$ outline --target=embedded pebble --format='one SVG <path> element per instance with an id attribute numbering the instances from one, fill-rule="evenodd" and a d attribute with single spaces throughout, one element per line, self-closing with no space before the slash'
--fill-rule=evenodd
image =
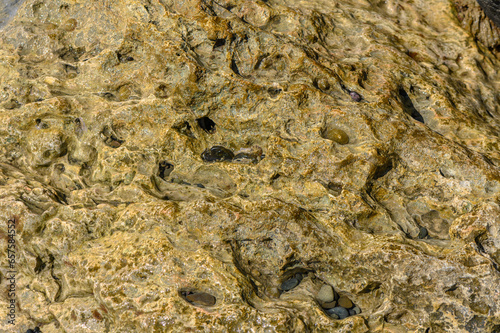
<path id="1" fill-rule="evenodd" d="M 350 316 L 356 315 L 360 313 L 361 313 L 361 311 L 359 307 L 357 306 L 353 307 L 353 308 L 348 310 Z"/>
<path id="2" fill-rule="evenodd" d="M 420 227 L 420 230 L 418 236 L 419 239 L 422 239 L 428 236 L 428 232 L 426 228 L 424 227 Z"/>
<path id="3" fill-rule="evenodd" d="M 330 309 L 336 307 L 337 303 L 336 301 L 333 301 L 329 302 L 321 303 L 321 306 L 325 309 Z"/>
<path id="4" fill-rule="evenodd" d="M 326 139 L 331 140 L 342 145 L 348 144 L 349 142 L 349 138 L 347 134 L 342 130 L 335 128 L 326 128 L 322 133 L 322 137 Z"/>
<path id="5" fill-rule="evenodd" d="M 349 316 L 349 314 L 348 310 L 343 307 L 334 307 L 334 308 L 326 310 L 327 313 L 333 317 L 338 317 L 335 319 L 343 319 Z"/>
<path id="6" fill-rule="evenodd" d="M 59 26 L 60 28 L 61 29 L 69 32 L 74 30 L 75 29 L 77 25 L 77 21 L 73 18 L 71 18 L 67 20 Z"/>
<path id="7" fill-rule="evenodd" d="M 338 302 L 339 306 L 343 307 L 347 309 L 349 309 L 353 307 L 353 303 L 352 302 L 349 298 L 345 296 L 341 296 L 338 300 Z"/>
<path id="8" fill-rule="evenodd" d="M 298 285 L 299 285 L 302 279 L 302 275 L 300 273 L 296 273 L 295 276 L 285 281 L 281 284 L 280 289 L 283 291 L 288 291 L 294 288 Z"/>
<path id="9" fill-rule="evenodd" d="M 360 102 L 362 99 L 361 95 L 356 92 L 352 91 L 350 91 L 349 94 L 353 101 L 358 102 Z"/>
<path id="10" fill-rule="evenodd" d="M 330 85 L 327 79 L 323 78 L 322 78 L 318 80 L 317 83 L 318 88 L 324 91 L 328 90 L 330 87 Z"/>
<path id="11" fill-rule="evenodd" d="M 207 149 L 201 154 L 201 158 L 205 161 L 210 162 L 231 161 L 234 157 L 234 155 L 232 151 L 224 147 L 220 146 L 214 146 L 212 147 Z"/>
<path id="12" fill-rule="evenodd" d="M 329 285 L 326 285 L 326 284 L 322 286 L 317 295 L 317 297 L 320 302 L 327 303 L 334 301 L 334 292 L 333 288 Z"/>
<path id="13" fill-rule="evenodd" d="M 190 303 L 196 306 L 211 306 L 215 305 L 216 301 L 215 297 L 207 293 L 201 292 L 185 291 L 181 291 L 180 293 L 182 297 Z"/>
<path id="14" fill-rule="evenodd" d="M 284 291 L 287 291 L 292 289 L 296 287 L 300 282 L 299 280 L 295 278 L 291 278 L 291 279 L 285 281 L 281 284 L 280 289 Z"/>

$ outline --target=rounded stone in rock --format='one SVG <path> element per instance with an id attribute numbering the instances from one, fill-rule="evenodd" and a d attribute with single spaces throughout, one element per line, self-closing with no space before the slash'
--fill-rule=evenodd
<path id="1" fill-rule="evenodd" d="M 336 307 L 337 303 L 336 301 L 333 301 L 329 302 L 321 303 L 321 306 L 325 309 L 330 309 Z"/>
<path id="2" fill-rule="evenodd" d="M 300 273 L 296 273 L 294 276 L 283 282 L 282 283 L 280 287 L 281 290 L 283 291 L 287 291 L 292 289 L 296 287 L 302 281 L 303 277 L 304 276 Z"/>
<path id="3" fill-rule="evenodd" d="M 215 297 L 207 293 L 201 292 L 186 291 L 182 291 L 181 294 L 188 302 L 196 306 L 211 306 L 215 305 L 216 301 Z"/>
<path id="4" fill-rule="evenodd" d="M 296 287 L 300 282 L 300 280 L 295 277 L 294 277 L 285 281 L 281 284 L 280 289 L 284 291 L 288 291 Z"/>
<path id="5" fill-rule="evenodd" d="M 338 315 L 334 313 L 328 313 L 330 316 L 331 317 L 334 319 L 340 319 Z"/>
<path id="6" fill-rule="evenodd" d="M 359 307 L 357 306 L 353 307 L 353 308 L 348 310 L 350 316 L 353 316 L 358 314 L 362 312 L 361 311 Z"/>
<path id="7" fill-rule="evenodd" d="M 320 302 L 327 303 L 334 301 L 334 291 L 332 287 L 330 285 L 324 284 L 320 289 L 317 295 L 317 298 Z"/>
<path id="8" fill-rule="evenodd" d="M 339 144 L 344 145 L 349 143 L 349 138 L 347 134 L 342 130 L 335 128 L 326 128 L 322 133 L 322 137 L 326 139 L 331 140 Z"/>
<path id="9" fill-rule="evenodd" d="M 349 298 L 345 296 L 341 296 L 338 300 L 338 302 L 339 306 L 343 307 L 347 309 L 349 309 L 353 307 L 353 303 L 352 302 Z"/>
<path id="10" fill-rule="evenodd" d="M 76 30 L 75 29 L 77 25 L 77 21 L 73 18 L 71 18 L 67 20 L 60 25 L 60 29 L 70 32 L 74 30 Z"/>
<path id="11" fill-rule="evenodd" d="M 339 319 L 343 319 L 349 316 L 349 314 L 348 310 L 343 307 L 335 307 L 331 309 L 326 310 L 328 311 L 327 312 L 330 316 L 334 317 L 335 314 L 338 318 Z"/>
<path id="12" fill-rule="evenodd" d="M 362 99 L 361 95 L 356 92 L 352 91 L 350 91 L 349 94 L 352 100 L 356 102 L 360 102 Z"/>
<path id="13" fill-rule="evenodd" d="M 213 146 L 213 147 L 206 149 L 201 155 L 201 157 L 204 161 L 209 162 L 232 161 L 234 157 L 234 153 L 230 150 L 224 147 L 220 146 Z"/>
<path id="14" fill-rule="evenodd" d="M 424 227 L 420 227 L 420 230 L 418 236 L 419 239 L 422 239 L 428 236 L 428 232 L 426 228 Z"/>

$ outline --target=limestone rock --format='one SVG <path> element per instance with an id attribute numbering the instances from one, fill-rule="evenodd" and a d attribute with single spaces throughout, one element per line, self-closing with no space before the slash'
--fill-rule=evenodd
<path id="1" fill-rule="evenodd" d="M 423 1 L 209 0 L 24 0 L 0 19 L 0 263 L 2 288 L 7 288 L 9 224 L 16 227 L 16 327 L 6 324 L 9 297 L 0 297 L 0 331 L 24 332 L 38 326 L 42 332 L 216 332 L 494 332 L 500 329 L 500 246 L 500 122 L 498 34 L 484 21 L 459 10 L 448 0 Z M 348 299 L 349 310 L 334 302 L 320 303 L 317 292 L 326 284 Z M 471 24 L 480 30 L 462 28 Z"/>

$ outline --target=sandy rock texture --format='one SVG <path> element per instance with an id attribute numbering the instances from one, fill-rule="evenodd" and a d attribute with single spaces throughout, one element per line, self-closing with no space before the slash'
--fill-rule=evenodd
<path id="1" fill-rule="evenodd" d="M 500 332 L 500 60 L 461 24 L 453 1 L 336 0 L 217 0 L 26 0 L 0 34 L 0 284 L 0 331 L 23 332 L 38 326 L 43 333 L 133 332 Z M 8 219 L 16 221 L 16 325 L 8 325 L 8 224 Z"/>

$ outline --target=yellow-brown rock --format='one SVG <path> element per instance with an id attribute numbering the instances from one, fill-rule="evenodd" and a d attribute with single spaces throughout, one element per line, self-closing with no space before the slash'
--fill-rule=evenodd
<path id="1" fill-rule="evenodd" d="M 451 1 L 303 0 L 188 0 L 6 0 L 0 9 L 0 285 L 0 332 L 23 332 L 38 326 L 43 333 L 132 332 L 497 332 L 500 326 L 500 145 L 500 62 L 492 30 L 482 30 L 483 41 L 475 42 L 475 32 L 461 27 L 466 22 Z M 337 302 L 321 303 L 317 294 L 323 285 L 332 286 Z M 335 320 L 337 305 L 354 305 L 346 319 Z M 15 269 L 15 295 L 9 296 L 9 271 Z M 7 323 L 11 302 L 15 303 L 15 323 Z M 15 242 L 15 253 L 7 251 Z"/>

